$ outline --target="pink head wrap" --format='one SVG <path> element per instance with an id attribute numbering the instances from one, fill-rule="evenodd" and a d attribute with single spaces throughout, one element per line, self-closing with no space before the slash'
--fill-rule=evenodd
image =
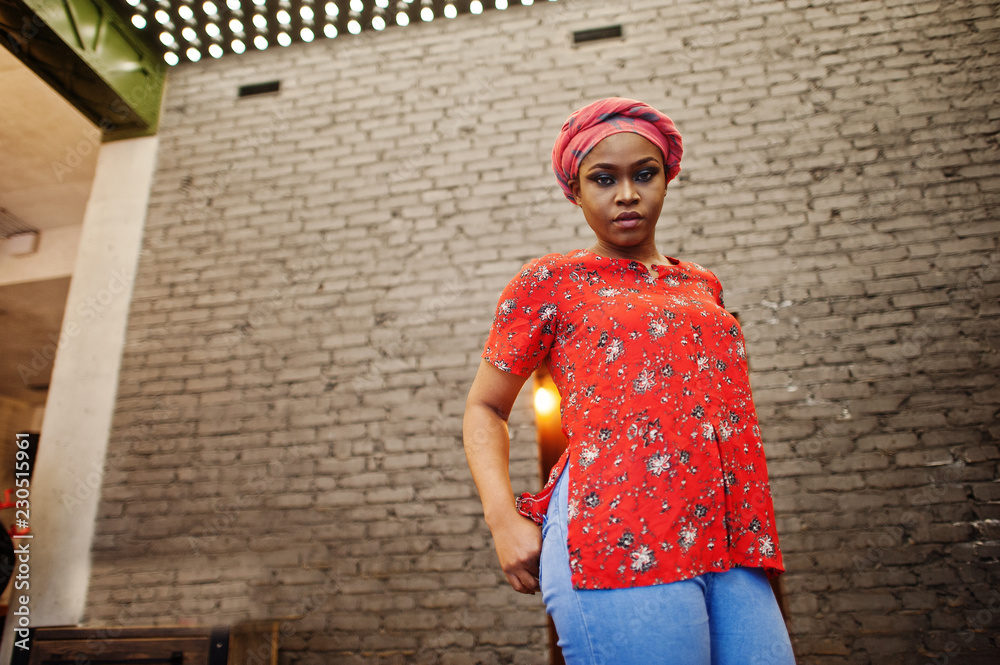
<path id="1" fill-rule="evenodd" d="M 667 183 L 680 172 L 680 162 L 683 150 L 681 136 L 670 118 L 643 102 L 621 98 L 607 98 L 592 103 L 574 112 L 563 126 L 554 146 L 552 156 L 552 166 L 561 187 L 569 200 L 577 203 L 568 182 L 577 178 L 580 164 L 589 152 L 603 139 L 614 134 L 626 132 L 636 133 L 658 146 L 663 154 Z"/>

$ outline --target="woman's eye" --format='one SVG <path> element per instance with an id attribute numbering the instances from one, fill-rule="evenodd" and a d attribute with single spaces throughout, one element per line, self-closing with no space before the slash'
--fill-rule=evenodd
<path id="1" fill-rule="evenodd" d="M 653 170 L 645 170 L 636 175 L 636 179 L 641 182 L 646 182 L 651 180 L 655 176 L 657 172 Z"/>
<path id="2" fill-rule="evenodd" d="M 607 175 L 601 175 L 597 176 L 593 178 L 594 182 L 602 186 L 608 186 L 614 184 L 614 179 Z"/>

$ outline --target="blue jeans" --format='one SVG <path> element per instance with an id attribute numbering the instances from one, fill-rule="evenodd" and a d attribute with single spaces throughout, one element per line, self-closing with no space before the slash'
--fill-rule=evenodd
<path id="1" fill-rule="evenodd" d="M 734 568 L 724 572 L 709 572 L 694 578 L 663 585 L 610 590 L 574 590 L 571 583 L 567 545 L 567 474 L 565 470 L 557 483 L 543 527 L 540 583 L 546 610 L 553 617 L 566 665 L 794 665 L 794 658 L 788 634 L 771 588 L 763 572 L 756 568 Z"/>

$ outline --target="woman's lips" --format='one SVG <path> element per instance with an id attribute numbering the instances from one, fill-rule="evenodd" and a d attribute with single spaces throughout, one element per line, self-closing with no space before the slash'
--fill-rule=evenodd
<path id="1" fill-rule="evenodd" d="M 641 219 L 641 214 L 634 212 L 626 212 L 628 213 L 623 213 L 614 218 L 613 222 L 621 228 L 632 228 L 638 225 Z"/>

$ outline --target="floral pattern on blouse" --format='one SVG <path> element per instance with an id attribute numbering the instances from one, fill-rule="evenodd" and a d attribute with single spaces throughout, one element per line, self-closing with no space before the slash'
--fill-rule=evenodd
<path id="1" fill-rule="evenodd" d="M 518 511 L 541 525 L 557 477 L 569 465 L 568 544 L 573 583 L 577 589 L 623 588 L 667 583 L 737 566 L 762 567 L 770 577 L 783 572 L 763 448 L 751 394 L 743 335 L 736 321 L 723 307 L 721 286 L 714 274 L 697 264 L 670 258 L 670 266 L 655 266 L 655 275 L 639 262 L 601 257 L 583 249 L 565 255 L 551 254 L 529 262 L 502 292 L 483 358 L 504 371 L 527 377 L 548 357 L 550 371 L 562 397 L 561 418 L 568 445 L 540 494 L 519 497 Z"/>

